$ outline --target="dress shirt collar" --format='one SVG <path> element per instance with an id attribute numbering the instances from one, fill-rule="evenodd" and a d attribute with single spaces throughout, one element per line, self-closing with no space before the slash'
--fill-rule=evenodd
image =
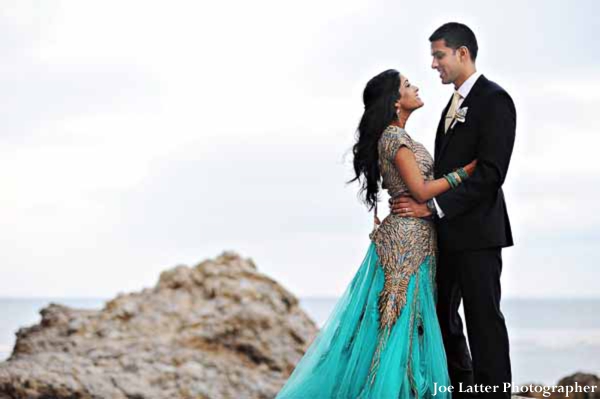
<path id="1" fill-rule="evenodd" d="M 466 98 L 475 83 L 481 74 L 481 73 L 476 71 L 475 73 L 474 73 L 466 80 L 463 83 L 457 90 L 461 96 L 462 99 Z"/>

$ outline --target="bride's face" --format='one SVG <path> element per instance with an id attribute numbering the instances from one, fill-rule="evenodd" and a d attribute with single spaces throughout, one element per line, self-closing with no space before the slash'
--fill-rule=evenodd
<path id="1" fill-rule="evenodd" d="M 412 111 L 421 107 L 424 105 L 418 94 L 419 88 L 411 83 L 405 76 L 401 75 L 400 78 L 400 89 L 399 87 L 400 98 L 396 104 L 401 110 Z"/>

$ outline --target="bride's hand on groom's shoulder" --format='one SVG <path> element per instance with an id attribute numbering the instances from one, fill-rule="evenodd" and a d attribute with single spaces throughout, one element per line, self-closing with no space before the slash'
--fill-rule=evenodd
<path id="1" fill-rule="evenodd" d="M 421 218 L 430 216 L 431 212 L 425 203 L 419 203 L 410 196 L 406 195 L 404 195 L 394 198 L 390 198 L 389 203 L 390 208 L 390 212 L 397 214 L 403 217 L 417 217 Z"/>

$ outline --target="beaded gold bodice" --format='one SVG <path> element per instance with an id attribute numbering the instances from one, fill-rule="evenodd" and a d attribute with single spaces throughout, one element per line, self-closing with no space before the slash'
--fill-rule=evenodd
<path id="1" fill-rule="evenodd" d="M 378 301 L 381 329 L 391 328 L 395 322 L 406 302 L 407 289 L 410 278 L 416 272 L 427 256 L 432 257 L 434 262 L 437 249 L 437 240 L 433 221 L 427 219 L 411 217 L 402 217 L 396 214 L 390 213 L 370 235 L 371 240 L 375 242 L 378 256 L 385 275 L 385 282 Z M 391 125 L 383 132 L 378 144 L 379 164 L 383 182 L 382 187 L 388 190 L 389 196 L 394 197 L 406 193 L 410 194 L 408 188 L 400 176 L 394 162 L 395 155 L 401 146 L 407 146 L 414 154 L 424 180 L 433 180 L 433 158 L 423 145 L 413 140 L 404 129 Z"/>
<path id="2" fill-rule="evenodd" d="M 433 172 L 434 161 L 432 157 L 425 147 L 420 143 L 413 140 L 404 129 L 390 124 L 384 131 L 378 143 L 379 162 L 379 166 L 382 178 L 382 188 L 387 190 L 391 197 L 395 197 L 403 194 L 409 194 L 408 188 L 400 176 L 394 164 L 394 158 L 398 150 L 402 146 L 406 146 L 414 153 L 416 160 L 424 180 L 431 180 L 435 177 Z"/>
<path id="3" fill-rule="evenodd" d="M 421 284 L 431 284 L 435 296 L 435 265 L 437 249 L 437 239 L 433 220 L 411 217 L 402 217 L 391 212 L 369 236 L 375 244 L 380 264 L 384 273 L 384 284 L 378 296 L 378 310 L 379 320 L 378 343 L 370 366 L 369 379 L 373 384 L 380 361 L 380 356 L 389 338 L 392 328 L 406 305 L 410 307 L 410 328 L 405 333 L 410 335 L 409 359 L 412 357 L 413 327 L 417 322 L 419 328 L 423 328 L 419 308 L 415 299 Z M 425 180 L 433 180 L 433 158 L 423 145 L 413 140 L 403 128 L 391 125 L 384 131 L 378 143 L 379 166 L 382 178 L 382 186 L 392 198 L 406 193 L 411 194 L 394 164 L 395 156 L 400 147 L 407 146 L 415 156 L 420 172 Z M 428 281 L 419 281 L 417 272 L 428 256 L 430 260 Z M 412 276 L 416 276 L 415 289 L 412 303 L 407 304 L 407 295 L 409 283 Z M 413 360 L 409 360 L 407 371 L 413 388 L 414 383 L 411 365 Z"/>

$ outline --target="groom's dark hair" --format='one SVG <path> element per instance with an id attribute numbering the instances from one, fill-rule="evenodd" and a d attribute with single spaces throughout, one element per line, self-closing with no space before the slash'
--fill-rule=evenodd
<path id="1" fill-rule="evenodd" d="M 472 30 L 467 26 L 463 24 L 455 22 L 449 22 L 440 27 L 429 37 L 429 41 L 431 42 L 443 39 L 445 40 L 446 46 L 455 50 L 462 46 L 467 47 L 471 56 L 472 61 L 475 62 L 477 56 L 478 48 L 476 37 Z"/>

